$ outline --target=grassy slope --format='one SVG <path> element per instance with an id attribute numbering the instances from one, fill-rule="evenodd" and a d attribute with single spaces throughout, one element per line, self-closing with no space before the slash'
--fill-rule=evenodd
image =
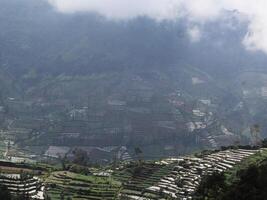
<path id="1" fill-rule="evenodd" d="M 227 199 L 234 200 L 264 200 L 260 198 L 255 197 L 263 194 L 264 193 L 265 187 L 259 187 L 254 184 L 260 183 L 259 185 L 264 186 L 260 182 L 266 178 L 266 174 L 262 173 L 259 177 L 259 173 L 262 172 L 260 169 L 266 163 L 267 159 L 267 149 L 262 149 L 262 151 L 251 156 L 241 162 L 231 169 L 222 174 L 218 174 L 216 173 L 211 176 L 207 177 L 203 179 L 195 198 L 195 199 L 216 200 L 229 200 Z M 251 169 L 254 169 L 252 177 L 248 174 L 251 173 Z M 257 171 L 259 172 L 255 172 L 255 168 Z"/>
<path id="2" fill-rule="evenodd" d="M 65 197 L 72 197 L 73 200 L 88 199 L 116 199 L 117 194 L 120 188 L 120 182 L 116 181 L 110 177 L 106 177 L 86 176 L 74 173 L 61 171 L 59 172 L 54 172 L 47 178 L 46 182 L 54 185 L 49 191 L 49 195 L 54 200 L 60 199 L 61 190 L 65 192 L 64 193 Z"/>
<path id="3" fill-rule="evenodd" d="M 262 161 L 267 159 L 267 149 L 262 150 L 264 151 L 254 154 L 256 155 L 251 156 L 248 158 L 244 160 L 240 163 L 231 169 L 229 170 L 225 173 L 226 179 L 226 184 L 229 185 L 230 185 L 239 180 L 238 176 L 237 175 L 239 171 L 244 170 L 249 168 L 249 166 L 253 165 L 257 165 L 258 167 Z"/>

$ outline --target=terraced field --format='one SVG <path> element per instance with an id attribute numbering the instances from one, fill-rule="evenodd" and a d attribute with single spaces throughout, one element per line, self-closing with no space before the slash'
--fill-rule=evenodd
<path id="1" fill-rule="evenodd" d="M 120 199 L 129 199 L 130 197 L 134 198 L 135 197 L 141 197 L 150 199 L 154 199 L 158 198 L 158 195 L 154 195 L 153 193 L 148 193 L 147 194 L 146 189 L 152 186 L 158 182 L 161 178 L 165 176 L 171 172 L 174 166 L 174 164 L 164 164 L 148 163 L 144 163 L 141 165 L 129 166 L 129 167 L 119 172 L 115 172 L 113 176 L 117 180 L 122 182 L 122 189 L 120 193 Z"/>
<path id="2" fill-rule="evenodd" d="M 83 200 L 87 199 L 94 200 L 103 200 L 101 199 L 110 200 L 117 199 L 117 196 L 120 189 L 120 182 L 116 181 L 109 177 L 86 176 L 73 173 L 69 172 L 59 171 L 61 172 L 55 172 L 50 175 L 46 181 L 47 184 L 49 184 L 48 191 L 48 195 L 54 200 L 61 199 L 63 195 L 65 198 L 70 197 L 74 200 Z"/>
<path id="3" fill-rule="evenodd" d="M 46 190 L 49 197 L 53 200 L 60 200 L 64 195 L 64 199 L 81 200 L 110 200 L 121 199 L 125 195 L 137 194 L 141 195 L 147 187 L 149 187 L 155 184 L 164 176 L 170 173 L 174 165 L 168 164 L 170 165 L 151 163 L 143 163 L 141 166 L 137 163 L 132 163 L 130 166 L 126 167 L 122 170 L 121 169 L 115 170 L 113 174 L 109 177 L 103 177 L 95 175 L 89 175 L 87 176 L 69 172 L 65 171 L 53 171 L 49 176 L 44 175 L 42 180 L 45 180 L 44 185 L 46 185 Z M 152 195 L 151 198 L 157 197 Z M 147 197 L 151 197 L 148 194 Z"/>
<path id="4" fill-rule="evenodd" d="M 87 175 L 83 175 L 66 171 L 54 171 L 58 168 L 50 168 L 42 173 L 39 178 L 45 188 L 44 192 L 53 200 L 69 199 L 76 200 L 160 200 L 180 199 L 187 200 L 192 200 L 203 177 L 213 174 L 215 172 L 226 173 L 228 182 L 232 182 L 231 178 L 241 166 L 247 166 L 251 163 L 259 162 L 267 157 L 267 149 L 262 148 L 253 150 L 237 149 L 231 149 L 223 151 L 217 151 L 201 154 L 197 156 L 186 156 L 166 159 L 156 162 L 143 162 L 141 163 L 135 162 L 121 164 L 114 172 L 109 166 L 104 169 L 92 168 L 89 170 L 94 173 Z M 22 168 L 6 167 L 2 166 L 2 170 L 6 173 L 17 173 L 21 172 Z M 25 169 L 25 172 L 29 172 L 33 173 L 29 169 Z M 14 172 L 13 168 L 18 170 Z"/>
<path id="5" fill-rule="evenodd" d="M 27 193 L 31 198 L 31 199 L 42 200 L 44 199 L 44 187 L 41 182 L 39 178 L 34 176 L 26 175 L 23 176 L 19 174 L 1 174 L 0 177 L 0 183 L 6 186 L 11 193 L 12 194 L 23 194 Z"/>
<path id="6" fill-rule="evenodd" d="M 222 173 L 232 169 L 243 161 L 245 162 L 247 159 L 251 159 L 259 154 L 261 155 L 265 153 L 266 149 L 249 150 L 241 149 L 230 149 L 230 150 L 214 152 L 210 154 L 199 157 L 189 156 L 163 160 L 159 164 L 155 163 L 145 164 L 141 166 L 132 166 L 123 170 L 114 176 L 123 181 L 122 189 L 119 197 L 123 200 L 155 200 L 159 199 L 163 200 L 172 199 L 192 200 L 203 177 L 210 175 L 216 172 Z"/>

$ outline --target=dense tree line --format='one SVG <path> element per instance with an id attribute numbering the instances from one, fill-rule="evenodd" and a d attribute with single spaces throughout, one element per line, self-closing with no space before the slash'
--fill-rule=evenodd
<path id="1" fill-rule="evenodd" d="M 2 185 L 0 185 L 0 199 L 3 200 L 30 200 L 30 197 L 26 194 L 24 194 L 12 195 L 6 186 Z"/>
<path id="2" fill-rule="evenodd" d="M 9 191 L 6 186 L 0 185 L 0 199 L 7 200 L 11 200 L 11 195 Z"/>
<path id="3" fill-rule="evenodd" d="M 199 188 L 195 199 L 204 200 L 261 200 L 265 200 L 267 196 L 267 160 L 265 160 L 259 165 L 251 165 L 248 169 L 238 171 L 236 175 L 237 179 L 232 184 L 227 183 L 225 175 L 223 174 L 216 173 L 211 176 L 206 177 L 202 182 Z"/>

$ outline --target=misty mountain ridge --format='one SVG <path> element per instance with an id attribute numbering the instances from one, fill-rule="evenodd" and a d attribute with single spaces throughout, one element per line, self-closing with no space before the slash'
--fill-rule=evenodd
<path id="1" fill-rule="evenodd" d="M 62 200 L 102 199 L 109 200 L 135 200 L 214 199 L 218 200 L 235 199 L 256 199 L 261 200 L 265 199 L 267 147 L 267 105 L 267 17 L 265 0 L 260 0 L 256 3 L 252 0 L 209 0 L 71 0 L 0 0 L 0 199 L 11 200 L 17 199 Z"/>
<path id="2" fill-rule="evenodd" d="M 93 12 L 60 13 L 46 1 L 42 0 L 35 1 L 31 0 L 11 1 L 1 0 L 0 21 L 0 46 L 1 94 L 2 104 L 9 120 L 33 119 L 43 119 L 47 127 L 42 125 L 39 132 L 46 132 L 43 135 L 24 140 L 15 138 L 20 146 L 32 146 L 37 143 L 45 149 L 49 146 L 75 146 L 83 140 L 83 145 L 114 146 L 126 145 L 128 147 L 141 146 L 150 153 L 158 146 L 166 151 L 166 155 L 178 153 L 175 151 L 189 152 L 196 147 L 200 148 L 209 147 L 216 148 L 222 145 L 250 142 L 249 126 L 259 122 L 263 131 L 267 127 L 261 122 L 265 120 L 264 110 L 266 82 L 265 78 L 267 59 L 266 55 L 259 51 L 248 51 L 241 42 L 247 34 L 247 21 L 239 21 L 236 16 L 241 14 L 234 11 L 224 11 L 228 13 L 218 21 L 198 25 L 185 18 L 158 21 L 146 16 L 121 21 L 111 20 Z M 76 132 L 81 135 L 75 140 L 62 140 L 62 134 Z M 254 85 L 255 73 L 263 75 L 257 78 L 258 84 Z M 4 119 L 2 125 L 6 128 L 8 119 Z M 111 136 L 109 142 L 105 141 L 107 135 Z M 21 127 L 13 123 L 15 129 Z M 254 101 L 260 102 L 257 106 Z M 102 137 L 99 133 L 105 133 Z"/>

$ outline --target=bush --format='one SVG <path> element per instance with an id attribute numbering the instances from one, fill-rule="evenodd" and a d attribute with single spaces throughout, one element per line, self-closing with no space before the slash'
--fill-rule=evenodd
<path id="1" fill-rule="evenodd" d="M 83 166 L 77 165 L 71 165 L 69 170 L 72 172 L 81 174 L 86 175 L 92 174 L 91 173 L 88 168 Z"/>

